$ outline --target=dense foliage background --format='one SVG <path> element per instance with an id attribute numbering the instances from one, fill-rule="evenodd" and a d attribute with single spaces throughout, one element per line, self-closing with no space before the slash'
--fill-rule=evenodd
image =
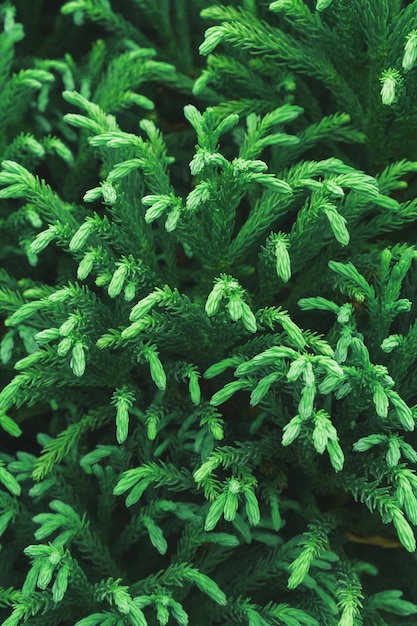
<path id="1" fill-rule="evenodd" d="M 337 626 L 413 624 L 417 613 L 416 552 L 417 497 L 416 250 L 416 116 L 417 3 L 398 0 L 236 0 L 223 5 L 206 0 L 79 0 L 57 3 L 36 0 L 0 1 L 0 421 L 3 431 L 0 455 L 0 616 L 3 624 L 105 626 L 128 624 Z"/>

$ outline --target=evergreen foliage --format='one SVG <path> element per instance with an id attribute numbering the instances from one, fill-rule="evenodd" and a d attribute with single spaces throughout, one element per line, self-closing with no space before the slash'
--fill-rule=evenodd
<path id="1" fill-rule="evenodd" d="M 414 624 L 417 611 L 416 555 L 417 497 L 417 375 L 416 152 L 417 0 L 230 0 L 225 6 L 210 0 L 74 0 L 58 4 L 25 0 L 0 1 L 0 361 L 0 420 L 3 442 L 0 453 L 0 616 L 5 626 L 120 626 L 124 625 L 377 626 Z"/>

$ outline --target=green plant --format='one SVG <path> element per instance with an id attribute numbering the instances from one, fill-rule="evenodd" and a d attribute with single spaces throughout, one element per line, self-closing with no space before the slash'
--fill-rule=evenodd
<path id="1" fill-rule="evenodd" d="M 417 494 L 415 421 L 417 416 L 415 222 L 417 210 L 413 132 L 415 127 L 416 2 L 319 0 L 316 6 L 301 0 L 237 1 L 225 6 L 199 1 L 191 8 L 184 0 L 136 1 L 75 0 L 41 14 L 41 2 L 29 15 L 28 44 L 22 38 L 25 1 L 0 3 L 3 31 L 0 36 L 1 102 L 0 236 L 1 240 L 0 311 L 2 316 L 0 422 L 5 434 L 0 459 L 0 535 L 0 604 L 4 626 L 54 624 L 85 626 L 127 624 L 338 626 L 412 624 L 417 610 L 414 576 Z M 49 36 L 41 40 L 43 19 L 51 25 Z M 75 46 L 80 31 L 91 45 Z"/>

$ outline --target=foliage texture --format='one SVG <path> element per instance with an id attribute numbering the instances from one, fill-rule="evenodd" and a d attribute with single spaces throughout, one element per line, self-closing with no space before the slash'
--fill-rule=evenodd
<path id="1" fill-rule="evenodd" d="M 417 612 L 416 542 L 417 510 L 417 355 L 416 144 L 417 0 L 232 0 L 224 5 L 208 0 L 76 0 L 58 3 L 12 0 L 0 3 L 0 361 L 0 537 L 0 615 L 4 626 L 154 626 L 171 624 L 203 626 L 378 626 L 414 624 Z"/>

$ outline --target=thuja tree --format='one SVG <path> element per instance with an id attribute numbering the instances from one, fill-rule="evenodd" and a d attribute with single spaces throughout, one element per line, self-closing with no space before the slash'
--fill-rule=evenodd
<path id="1" fill-rule="evenodd" d="M 416 270 L 415 97 L 417 46 L 417 3 L 397 0 L 237 1 L 225 6 L 181 0 L 75 0 L 58 7 L 23 1 L 1 3 L 0 196 L 0 310 L 2 314 L 0 420 L 3 432 L 0 462 L 0 601 L 3 624 L 105 626 L 129 624 L 337 626 L 413 624 L 417 610 L 416 562 L 417 478 Z"/>

